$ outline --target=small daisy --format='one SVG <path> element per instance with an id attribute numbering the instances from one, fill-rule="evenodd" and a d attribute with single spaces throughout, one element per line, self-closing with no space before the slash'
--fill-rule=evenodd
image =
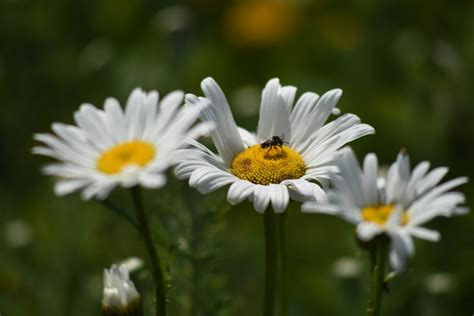
<path id="1" fill-rule="evenodd" d="M 390 254 L 391 267 L 398 271 L 403 270 L 406 258 L 414 254 L 414 246 L 411 236 L 431 241 L 437 241 L 440 237 L 440 233 L 420 226 L 437 216 L 448 216 L 467 213 L 468 209 L 459 205 L 465 202 L 464 194 L 457 192 L 447 192 L 451 189 L 467 182 L 467 178 L 463 177 L 454 179 L 438 185 L 447 172 L 448 168 L 440 167 L 429 172 L 429 162 L 420 162 L 411 172 L 409 157 L 402 152 L 388 170 L 386 177 L 377 177 L 378 167 L 377 157 L 373 154 L 368 154 L 365 158 L 362 171 L 351 148 L 344 148 L 336 158 L 336 163 L 340 171 L 339 175 L 331 174 L 331 182 L 335 188 L 329 190 L 327 202 L 308 202 L 303 204 L 302 212 L 320 212 L 338 215 L 358 226 L 356 230 L 358 238 L 363 241 L 369 241 L 381 234 L 386 234 L 391 239 Z"/>
<path id="2" fill-rule="evenodd" d="M 64 195 L 81 189 L 83 199 L 97 198 L 105 199 L 112 189 L 118 185 L 129 187 L 139 185 L 149 188 L 158 188 L 166 183 L 164 172 L 173 163 L 174 151 L 183 147 L 189 140 L 198 136 L 206 130 L 206 125 L 202 124 L 192 127 L 202 107 L 181 107 L 184 95 L 182 91 L 175 91 L 169 94 L 159 103 L 158 91 L 147 93 L 137 88 L 131 93 L 124 112 L 115 98 L 106 99 L 103 111 L 90 104 L 83 104 L 74 115 L 76 126 L 53 122 L 52 129 L 56 135 L 48 134 L 37 134 L 33 137 L 46 145 L 33 147 L 33 153 L 52 157 L 60 161 L 44 167 L 44 173 L 59 177 L 54 189 L 57 195 Z"/>
<path id="3" fill-rule="evenodd" d="M 346 114 L 325 125 L 342 93 L 339 89 L 329 91 L 321 97 L 311 92 L 304 93 L 293 106 L 297 89 L 292 86 L 281 86 L 277 78 L 269 81 L 263 91 L 257 133 L 254 134 L 236 125 L 224 93 L 212 78 L 207 78 L 201 82 L 205 98 L 186 94 L 186 103 L 193 107 L 204 106 L 201 117 L 204 122 L 212 122 L 216 127 L 211 132 L 211 136 L 218 152 L 218 156 L 199 143 L 193 142 L 195 148 L 183 150 L 176 172 L 180 179 L 189 178 L 189 184 L 203 193 L 207 193 L 229 184 L 228 201 L 232 204 L 237 204 L 247 199 L 253 202 L 254 208 L 259 212 L 264 212 L 270 203 L 277 214 L 285 211 L 290 198 L 300 201 L 324 197 L 325 193 L 318 184 L 309 181 L 315 180 L 323 184 L 327 181 L 329 172 L 335 170 L 332 160 L 337 150 L 345 144 L 362 136 L 374 133 L 374 129 L 368 125 L 360 123 L 360 119 L 352 114 Z"/>

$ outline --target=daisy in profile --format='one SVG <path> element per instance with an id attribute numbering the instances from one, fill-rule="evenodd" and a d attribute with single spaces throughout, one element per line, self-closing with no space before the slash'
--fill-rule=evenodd
<path id="1" fill-rule="evenodd" d="M 319 97 L 316 93 L 310 92 L 304 93 L 294 105 L 296 88 L 292 86 L 281 86 L 278 79 L 269 80 L 263 91 L 257 133 L 252 133 L 236 125 L 224 93 L 212 78 L 206 78 L 201 85 L 206 97 L 197 97 L 190 94 L 186 95 L 186 103 L 192 107 L 206 107 L 201 113 L 201 119 L 206 122 L 212 122 L 216 128 L 210 132 L 217 151 L 217 155 L 195 141 L 194 148 L 182 151 L 182 161 L 177 165 L 176 173 L 179 178 L 189 178 L 189 184 L 204 194 L 230 184 L 227 197 L 230 204 L 236 204 L 249 199 L 257 212 L 264 212 L 270 204 L 276 213 L 284 212 L 291 198 L 300 201 L 323 198 L 326 194 L 315 181 L 323 184 L 327 181 L 330 171 L 334 171 L 333 158 L 338 149 L 347 143 L 365 135 L 374 134 L 374 130 L 370 125 L 360 123 L 360 119 L 352 114 L 346 114 L 327 124 L 325 123 L 336 105 L 342 93 L 339 89 L 332 90 Z"/>
<path id="2" fill-rule="evenodd" d="M 139 185 L 148 188 L 159 188 L 167 182 L 163 172 L 173 164 L 173 152 L 185 145 L 188 140 L 196 137 L 204 130 L 203 124 L 192 127 L 202 107 L 187 108 L 181 106 L 184 94 L 180 91 L 171 92 L 159 102 L 158 92 L 154 91 L 147 93 L 137 88 L 130 94 L 124 112 L 115 98 L 106 99 L 103 111 L 90 104 L 83 104 L 73 116 L 77 126 L 54 122 L 51 127 L 55 134 L 36 134 L 34 138 L 45 145 L 33 147 L 33 153 L 53 157 L 59 162 L 48 165 L 43 169 L 45 174 L 58 177 L 54 192 L 60 196 L 82 189 L 82 198 L 87 199 L 93 198 L 102 199 L 107 197 L 115 186 L 130 187 Z"/>
<path id="3" fill-rule="evenodd" d="M 425 161 L 420 163 L 411 171 L 409 158 L 403 151 L 399 154 L 396 161 L 390 166 L 386 177 L 378 177 L 378 162 L 375 154 L 368 154 L 364 160 L 363 169 L 361 169 L 354 154 L 351 149 L 345 147 L 336 158 L 336 163 L 341 173 L 331 175 L 331 182 L 334 188 L 329 190 L 327 202 L 308 202 L 303 204 L 302 212 L 321 212 L 339 215 L 357 226 L 356 230 L 357 236 L 362 242 L 369 242 L 381 235 L 388 236 L 390 245 L 389 256 L 391 265 L 394 270 L 398 271 L 403 270 L 407 257 L 414 254 L 413 237 L 435 242 L 440 239 L 440 233 L 421 226 L 438 215 L 448 217 L 454 215 L 467 213 L 468 209 L 462 205 L 465 201 L 464 193 L 449 191 L 467 182 L 467 178 L 461 177 L 439 184 L 449 169 L 443 167 L 439 167 L 429 171 L 430 164 Z"/>

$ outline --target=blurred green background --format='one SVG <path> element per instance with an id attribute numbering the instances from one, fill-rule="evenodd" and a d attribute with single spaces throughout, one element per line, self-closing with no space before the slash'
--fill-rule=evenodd
<path id="1" fill-rule="evenodd" d="M 267 80 L 275 76 L 303 91 L 323 92 L 336 86 L 345 90 L 339 105 L 343 112 L 353 112 L 376 129 L 377 134 L 352 143 L 360 158 L 370 151 L 378 153 L 381 162 L 391 163 L 401 147 L 407 148 L 413 163 L 428 159 L 434 166 L 449 165 L 451 178 L 464 175 L 474 180 L 474 105 L 474 2 L 457 0 L 341 1 L 203 0 L 167 1 L 1 0 L 0 5 L 0 130 L 2 136 L 0 162 L 0 311 L 2 316 L 100 315 L 103 269 L 129 257 L 146 258 L 139 236 L 125 221 L 93 202 L 82 202 L 77 194 L 57 199 L 52 192 L 53 180 L 40 175 L 40 166 L 50 160 L 30 155 L 33 132 L 46 132 L 53 121 L 72 123 L 72 115 L 82 102 L 90 102 L 100 107 L 107 96 L 115 96 L 123 103 L 131 90 L 137 86 L 166 93 L 177 88 L 200 95 L 199 82 L 209 74 L 219 82 L 231 102 L 238 124 L 255 130 L 261 90 Z M 263 284 L 263 237 L 260 217 L 248 203 L 228 208 L 224 190 L 203 197 L 169 175 L 169 186 L 159 191 L 147 191 L 147 206 L 154 212 L 156 224 L 164 221 L 169 239 L 172 284 L 169 315 L 260 315 Z M 352 226 L 335 217 L 300 214 L 296 202 L 289 207 L 288 234 L 290 315 L 364 315 L 368 287 L 368 257 L 356 247 Z M 440 231 L 443 239 L 437 243 L 416 241 L 416 256 L 409 262 L 408 271 L 392 283 L 384 303 L 384 315 L 471 315 L 474 311 L 474 220 L 472 214 L 463 217 L 433 220 L 428 226 Z M 152 293 L 145 268 L 132 273 L 141 293 Z M 110 199 L 128 207 L 127 192 L 118 189 Z M 472 182 L 461 188 L 472 206 L 474 187 Z"/>

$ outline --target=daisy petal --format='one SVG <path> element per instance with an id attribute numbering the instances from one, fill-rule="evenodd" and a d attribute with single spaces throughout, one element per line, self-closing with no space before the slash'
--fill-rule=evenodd
<path id="1" fill-rule="evenodd" d="M 260 213 L 264 213 L 268 206 L 271 198 L 271 191 L 268 186 L 258 185 L 256 185 L 254 190 L 253 199 L 253 204 L 256 211 Z"/>
<path id="2" fill-rule="evenodd" d="M 425 228 L 421 227 L 409 227 L 409 233 L 413 236 L 422 239 L 435 242 L 440 240 L 441 237 L 439 232 Z"/>
<path id="3" fill-rule="evenodd" d="M 373 205 L 377 204 L 377 183 L 378 163 L 377 158 L 375 154 L 367 154 L 364 160 L 363 179 L 362 178 L 363 184 L 363 189 L 365 198 L 365 202 L 369 205 Z"/>
<path id="4" fill-rule="evenodd" d="M 56 183 L 54 187 L 54 191 L 56 195 L 61 196 L 63 196 L 69 194 L 82 188 L 87 185 L 90 181 L 83 179 L 79 179 L 77 180 L 61 180 Z"/>
<path id="5" fill-rule="evenodd" d="M 405 265 L 407 257 L 412 256 L 414 252 L 414 248 L 412 239 L 408 234 L 401 231 L 396 232 L 391 232 L 390 235 L 391 241 L 390 252 L 389 256 L 391 265 L 395 271 L 400 271 L 404 270 Z"/>
<path id="6" fill-rule="evenodd" d="M 291 131 L 289 118 L 290 114 L 289 109 L 290 106 L 286 103 L 291 99 L 287 94 L 286 99 L 280 94 L 282 89 L 278 79 L 271 79 L 266 85 L 262 93 L 262 104 L 261 104 L 259 120 L 257 131 L 259 141 L 263 141 L 271 138 L 274 136 L 278 136 L 285 139 L 291 139 Z"/>
<path id="7" fill-rule="evenodd" d="M 146 173 L 142 173 L 139 177 L 140 184 L 144 187 L 147 188 L 158 188 L 164 186 L 166 183 L 166 178 L 164 175 L 160 174 Z"/>
<path id="8" fill-rule="evenodd" d="M 240 180 L 233 183 L 229 188 L 227 196 L 227 199 L 230 204 L 234 205 L 238 204 L 242 202 L 250 196 L 253 192 L 254 188 L 254 184 L 253 184 L 248 181 L 244 180 Z"/>
<path id="9" fill-rule="evenodd" d="M 356 232 L 358 237 L 363 241 L 367 241 L 371 240 L 375 236 L 380 234 L 384 231 L 379 226 L 370 222 L 363 222 L 357 225 L 357 227 Z"/>
<path id="10" fill-rule="evenodd" d="M 289 197 L 288 188 L 284 185 L 272 185 L 274 184 L 270 185 L 271 199 L 272 206 L 275 213 L 283 213 L 286 209 L 288 205 L 289 201 Z"/>

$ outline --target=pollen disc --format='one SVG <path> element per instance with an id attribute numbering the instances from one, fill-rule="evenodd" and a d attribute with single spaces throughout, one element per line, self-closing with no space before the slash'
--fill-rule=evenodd
<path id="1" fill-rule="evenodd" d="M 378 225 L 383 226 L 386 222 L 392 213 L 394 209 L 394 205 L 377 205 L 373 206 L 367 207 L 362 210 L 362 217 L 364 220 L 372 222 Z M 401 224 L 403 225 L 407 224 L 409 219 L 409 215 L 405 212 L 403 212 L 401 220 Z"/>
<path id="2" fill-rule="evenodd" d="M 140 141 L 130 141 L 132 142 L 123 143 L 109 149 L 102 154 L 97 161 L 97 169 L 102 172 L 108 174 L 116 174 L 121 172 L 123 168 L 133 165 L 143 167 L 155 157 L 155 147 L 148 143 Z"/>
<path id="3" fill-rule="evenodd" d="M 288 179 L 297 179 L 302 177 L 306 171 L 306 165 L 301 155 L 286 145 L 279 147 L 261 148 L 261 145 L 255 145 L 238 154 L 231 163 L 231 172 L 240 179 L 247 180 L 255 184 L 267 185 L 270 184 L 277 184 Z"/>

